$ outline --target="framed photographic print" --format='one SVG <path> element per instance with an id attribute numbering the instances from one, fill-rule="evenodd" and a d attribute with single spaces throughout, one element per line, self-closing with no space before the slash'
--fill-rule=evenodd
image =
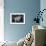
<path id="1" fill-rule="evenodd" d="M 25 13 L 10 13 L 10 24 L 25 24 Z"/>

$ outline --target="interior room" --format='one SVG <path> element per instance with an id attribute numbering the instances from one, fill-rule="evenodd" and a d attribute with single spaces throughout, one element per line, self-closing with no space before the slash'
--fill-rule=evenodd
<path id="1" fill-rule="evenodd" d="M 0 0 L 0 46 L 46 46 L 46 0 Z"/>

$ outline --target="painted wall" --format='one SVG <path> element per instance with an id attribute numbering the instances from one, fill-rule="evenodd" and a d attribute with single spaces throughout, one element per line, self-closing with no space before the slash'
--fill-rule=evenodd
<path id="1" fill-rule="evenodd" d="M 43 23 L 41 20 L 40 25 L 46 26 L 46 10 L 43 12 L 42 18 L 43 16 Z M 44 9 L 46 9 L 46 4 L 46 0 L 41 0 L 40 3 L 40 7 L 41 11 Z"/>
<path id="2" fill-rule="evenodd" d="M 3 0 L 0 0 L 0 42 L 4 41 L 4 10 L 3 5 L 4 7 L 3 3 L 4 4 Z"/>
<path id="3" fill-rule="evenodd" d="M 35 23 L 33 21 L 34 17 L 38 16 L 36 15 L 36 11 L 37 13 L 40 9 L 40 0 L 4 0 L 4 32 L 5 38 L 4 36 L 5 40 L 10 41 L 17 41 L 21 38 L 25 36 L 29 31 L 31 31 L 33 23 L 34 25 Z M 18 13 L 25 13 L 25 22 L 27 22 L 23 25 L 19 24 L 21 25 L 17 25 L 15 24 L 16 25 L 11 25 L 10 22 L 10 13 L 13 13 L 11 12 Z"/>

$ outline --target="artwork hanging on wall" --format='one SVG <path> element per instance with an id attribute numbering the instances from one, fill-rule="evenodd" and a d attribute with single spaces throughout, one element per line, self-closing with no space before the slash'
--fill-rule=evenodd
<path id="1" fill-rule="evenodd" d="M 25 24 L 25 13 L 10 13 L 10 24 Z"/>

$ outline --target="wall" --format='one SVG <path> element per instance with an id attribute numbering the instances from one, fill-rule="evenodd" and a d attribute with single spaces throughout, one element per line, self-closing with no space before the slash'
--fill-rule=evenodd
<path id="1" fill-rule="evenodd" d="M 43 16 L 43 23 L 41 20 L 40 25 L 42 25 L 46 27 L 46 10 L 43 12 L 42 18 Z M 46 4 L 46 0 L 41 0 L 40 3 L 40 7 L 41 11 L 44 9 L 46 9 Z"/>
<path id="2" fill-rule="evenodd" d="M 36 24 L 33 22 L 34 17 L 38 16 L 36 14 L 34 14 L 40 10 L 40 0 L 4 0 L 4 36 L 5 40 L 10 41 L 17 41 L 21 38 L 25 36 L 30 30 L 31 32 L 32 26 L 32 24 Z M 11 25 L 10 22 L 10 13 L 12 13 L 12 12 L 16 13 L 20 12 L 18 13 L 23 13 L 24 11 L 25 15 L 25 22 L 27 22 L 23 25 L 19 24 L 21 25 L 17 24 L 19 25 L 14 24 L 16 25 Z"/>
<path id="3" fill-rule="evenodd" d="M 0 42 L 4 41 L 4 10 L 3 5 L 4 7 L 3 3 L 4 5 L 3 1 L 5 0 L 0 0 Z"/>

